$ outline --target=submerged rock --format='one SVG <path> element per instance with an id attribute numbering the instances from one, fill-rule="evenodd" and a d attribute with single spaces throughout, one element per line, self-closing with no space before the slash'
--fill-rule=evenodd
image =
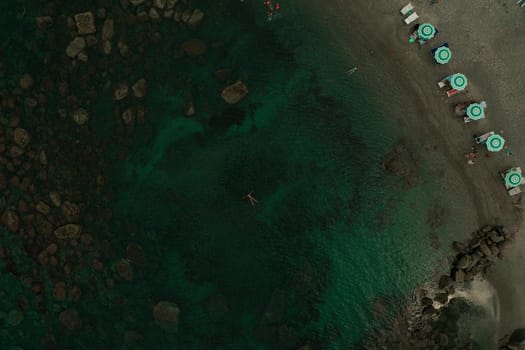
<path id="1" fill-rule="evenodd" d="M 127 108 L 123 113 L 122 115 L 122 119 L 124 124 L 129 126 L 134 124 L 136 118 L 136 114 L 134 109 L 132 108 Z"/>
<path id="2" fill-rule="evenodd" d="M 129 281 L 133 280 L 134 276 L 133 269 L 129 260 L 127 259 L 120 259 L 114 266 L 115 270 L 119 276 L 123 279 L 127 281 Z"/>
<path id="3" fill-rule="evenodd" d="M 88 34 L 92 34 L 96 32 L 96 28 L 94 22 L 94 17 L 92 12 L 89 11 L 87 12 L 77 14 L 74 16 L 77 29 L 78 33 L 82 35 Z"/>
<path id="4" fill-rule="evenodd" d="M 86 46 L 86 42 L 84 38 L 82 37 L 75 37 L 68 45 L 66 48 L 66 55 L 71 58 L 75 58 L 85 47 Z"/>
<path id="5" fill-rule="evenodd" d="M 226 299 L 222 294 L 218 293 L 211 296 L 205 301 L 204 306 L 206 310 L 212 321 L 216 322 L 221 320 L 224 316 L 229 310 Z"/>
<path id="6" fill-rule="evenodd" d="M 235 104 L 239 102 L 248 94 L 248 90 L 246 86 L 240 80 L 223 89 L 221 96 L 226 103 L 231 104 Z"/>
<path id="7" fill-rule="evenodd" d="M 78 313 L 75 309 L 71 308 L 67 309 L 60 313 L 59 318 L 64 327 L 70 330 L 76 330 L 80 328 L 81 326 L 81 322 Z"/>
<path id="8" fill-rule="evenodd" d="M 192 116 L 196 114 L 195 108 L 193 103 L 192 99 L 190 99 L 185 103 L 184 108 L 184 112 L 185 116 Z"/>
<path id="9" fill-rule="evenodd" d="M 138 98 L 144 98 L 147 92 L 147 83 L 145 79 L 144 78 L 140 78 L 142 79 L 137 80 L 133 86 L 132 85 L 132 90 L 135 97 Z"/>
<path id="10" fill-rule="evenodd" d="M 36 205 L 35 207 L 37 211 L 44 215 L 48 215 L 50 213 L 51 209 L 45 202 L 41 201 L 39 201 Z"/>
<path id="11" fill-rule="evenodd" d="M 50 16 L 40 16 L 42 17 L 37 17 L 36 20 L 37 27 L 41 29 L 46 29 L 53 25 L 53 18 Z"/>
<path id="12" fill-rule="evenodd" d="M 73 112 L 73 119 L 77 125 L 82 126 L 80 125 L 84 125 L 89 119 L 89 116 L 87 111 L 83 108 L 79 108 Z"/>
<path id="13" fill-rule="evenodd" d="M 62 200 L 60 194 L 57 192 L 51 192 L 49 195 L 49 197 L 52 203 L 57 207 L 61 207 L 62 203 Z"/>
<path id="14" fill-rule="evenodd" d="M 153 0 L 153 5 L 158 8 L 160 9 L 164 9 L 166 5 L 166 0 Z"/>
<path id="15" fill-rule="evenodd" d="M 203 55 L 207 50 L 207 46 L 205 42 L 199 39 L 195 38 L 187 40 L 181 44 L 181 47 L 188 56 L 196 56 Z"/>
<path id="16" fill-rule="evenodd" d="M 11 326 L 16 326 L 20 324 L 24 319 L 24 314 L 21 312 L 17 310 L 11 310 L 7 315 L 7 323 Z"/>
<path id="17" fill-rule="evenodd" d="M 154 21 L 155 21 L 160 19 L 160 15 L 157 10 L 158 9 L 153 8 L 150 8 L 148 15 L 150 16 L 148 17 Z"/>
<path id="18" fill-rule="evenodd" d="M 33 85 L 33 79 L 30 74 L 25 73 L 20 79 L 20 87 L 25 90 L 29 90 Z"/>
<path id="19" fill-rule="evenodd" d="M 177 304 L 171 302 L 165 301 L 161 301 L 153 307 L 153 315 L 156 323 L 159 327 L 167 332 L 171 333 L 175 333 L 178 329 L 179 317 L 180 310 Z"/>
<path id="20" fill-rule="evenodd" d="M 16 211 L 8 209 L 9 210 L 6 210 L 2 216 L 2 223 L 6 226 L 9 231 L 14 233 L 18 231 L 20 222 L 20 220 L 19 216 Z"/>
<path id="21" fill-rule="evenodd" d="M 22 148 L 25 148 L 30 142 L 31 138 L 30 134 L 24 129 L 19 127 L 14 130 L 13 135 L 13 139 L 16 144 Z"/>
<path id="22" fill-rule="evenodd" d="M 57 228 L 54 232 L 55 236 L 59 239 L 78 239 L 82 230 L 81 226 L 77 224 L 67 224 Z"/>
<path id="23" fill-rule="evenodd" d="M 194 9 L 189 18 L 185 21 L 190 28 L 193 29 L 197 29 L 200 25 L 203 20 L 204 16 L 204 13 L 199 9 Z"/>
<path id="24" fill-rule="evenodd" d="M 102 30 L 102 40 L 108 40 L 108 41 L 112 39 L 114 35 L 114 20 L 109 18 L 104 21 L 104 22 Z"/>
<path id="25" fill-rule="evenodd" d="M 126 83 L 122 82 L 116 85 L 114 92 L 114 99 L 118 101 L 122 100 L 128 96 L 129 92 L 129 87 Z"/>
<path id="26" fill-rule="evenodd" d="M 415 161 L 412 155 L 406 146 L 400 141 L 389 154 L 383 162 L 383 167 L 385 171 L 393 175 L 403 178 L 407 187 L 411 187 L 416 185 L 419 181 L 419 177 L 417 176 L 416 167 Z"/>
<path id="27" fill-rule="evenodd" d="M 144 264 L 145 262 L 145 253 L 141 245 L 137 243 L 130 243 L 126 248 L 126 256 L 130 261 L 139 266 Z"/>

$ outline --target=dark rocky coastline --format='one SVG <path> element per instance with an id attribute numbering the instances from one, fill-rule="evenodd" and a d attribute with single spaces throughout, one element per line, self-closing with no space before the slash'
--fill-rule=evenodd
<path id="1" fill-rule="evenodd" d="M 406 307 L 391 324 L 382 329 L 372 332 L 363 346 L 368 350 L 391 349 L 458 349 L 475 349 L 475 344 L 458 330 L 458 321 L 462 315 L 469 310 L 468 300 L 455 296 L 455 289 L 467 286 L 476 278 L 483 278 L 487 272 L 498 260 L 503 258 L 505 249 L 512 241 L 512 235 L 505 231 L 504 227 L 499 225 L 487 225 L 472 234 L 472 238 L 465 242 L 454 242 L 453 247 L 456 253 L 452 258 L 449 273 L 437 277 L 435 281 L 418 290 L 415 295 L 413 300 L 407 302 Z"/>

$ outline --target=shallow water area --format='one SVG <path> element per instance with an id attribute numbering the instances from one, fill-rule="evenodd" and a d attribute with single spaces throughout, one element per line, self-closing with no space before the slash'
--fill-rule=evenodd
<path id="1" fill-rule="evenodd" d="M 334 42 L 324 20 L 331 7 L 313 13 L 301 5 L 282 2 L 282 11 L 269 23 L 261 3 L 230 1 L 222 2 L 198 1 L 190 5 L 201 9 L 206 17 L 199 29 L 193 30 L 169 20 L 126 23 L 120 2 L 102 1 L 96 5 L 117 21 L 116 30 L 137 54 L 106 59 L 91 49 L 89 63 L 70 70 L 55 63 L 43 68 L 41 61 L 27 62 L 20 58 L 54 41 L 57 58 L 69 66 L 71 62 L 61 56 L 67 43 L 66 16 L 94 8 L 79 3 L 59 9 L 52 41 L 46 32 L 32 45 L 20 46 L 31 34 L 29 19 L 12 17 L 9 26 L 20 23 L 20 40 L 5 45 L 7 73 L 2 78 L 2 89 L 12 90 L 23 73 L 29 70 L 38 83 L 45 74 L 82 82 L 84 86 L 72 88 L 65 102 L 53 91 L 44 110 L 24 112 L 20 124 L 32 132 L 40 148 L 53 144 L 42 130 L 52 130 L 60 147 L 49 156 L 61 175 L 55 182 L 41 184 L 47 190 L 59 189 L 67 199 L 74 201 L 65 187 L 71 185 L 81 192 L 82 214 L 78 219 L 96 243 L 84 250 L 81 242 L 59 242 L 58 267 L 37 266 L 34 260 L 43 246 L 57 240 L 51 235 L 28 243 L 21 237 L 2 231 L 0 245 L 9 247 L 12 260 L 5 259 L 1 278 L 3 334 L 0 345 L 31 348 L 52 334 L 56 347 L 92 347 L 135 348 L 294 349 L 306 344 L 316 348 L 344 349 L 357 344 L 366 332 L 390 320 L 413 289 L 433 275 L 440 260 L 447 256 L 448 250 L 432 248 L 433 235 L 445 241 L 452 230 L 445 218 L 432 222 L 442 198 L 433 163 L 421 159 L 414 164 L 422 181 L 407 187 L 400 178 L 386 174 L 381 164 L 403 133 L 399 131 L 393 116 L 398 105 L 387 102 L 361 70 L 347 79 L 348 62 L 361 56 Z M 120 102 L 111 99 L 115 82 L 126 81 L 132 85 L 139 77 L 148 80 L 148 91 L 144 101 L 130 98 Z M 178 305 L 177 330 L 172 333 L 152 312 L 161 300 Z M 238 79 L 247 85 L 249 93 L 239 104 L 227 105 L 220 97 L 221 89 Z M 84 128 L 56 114 L 61 107 L 69 113 L 79 104 L 85 106 L 92 117 Z M 196 56 L 180 53 L 181 42 L 196 38 L 206 43 L 206 52 Z M 83 296 L 56 300 L 57 282 L 81 288 Z M 75 308 L 82 325 L 64 330 L 64 312 Z M 37 297 L 20 275 L 44 282 Z M 126 126 L 121 116 L 129 107 L 136 112 L 135 122 Z M 14 322 L 8 322 L 9 311 L 21 309 L 26 319 Z M 85 154 L 99 147 L 104 150 L 84 167 Z M 38 16 L 40 9 L 26 4 L 26 16 Z M 45 317 L 36 308 L 40 294 L 44 295 Z M 20 111 L 5 110 L 6 125 Z M 244 196 L 252 191 L 258 202 L 252 207 Z M 29 306 L 20 309 L 16 301 L 23 295 Z M 190 102 L 196 114 L 184 113 Z M 2 207 L 4 211 L 15 203 L 14 198 Z M 64 273 L 66 263 L 73 272 Z M 67 167 L 83 167 L 75 172 Z M 130 6 L 124 12 L 135 13 Z"/>

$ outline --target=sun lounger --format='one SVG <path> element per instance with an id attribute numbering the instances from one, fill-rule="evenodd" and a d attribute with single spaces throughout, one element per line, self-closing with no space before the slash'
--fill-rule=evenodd
<path id="1" fill-rule="evenodd" d="M 460 92 L 458 91 L 460 90 L 453 89 L 451 89 L 447 91 L 446 92 L 447 97 L 450 97 Z"/>
<path id="2" fill-rule="evenodd" d="M 485 144 L 485 143 L 489 137 L 495 134 L 495 133 L 493 130 L 475 138 L 475 142 L 478 144 Z"/>
<path id="3" fill-rule="evenodd" d="M 408 4 L 401 9 L 401 14 L 404 16 L 408 14 L 414 9 L 414 7 L 410 1 Z M 523 0 L 518 0 L 521 1 Z"/>
<path id="4" fill-rule="evenodd" d="M 514 187 L 510 189 L 509 188 L 508 193 L 511 197 L 512 196 L 516 195 L 522 192 L 520 188 L 521 187 Z"/>
<path id="5" fill-rule="evenodd" d="M 414 21 L 419 18 L 419 17 L 416 12 L 413 12 L 411 15 L 404 19 L 405 23 L 408 24 L 412 23 Z"/>

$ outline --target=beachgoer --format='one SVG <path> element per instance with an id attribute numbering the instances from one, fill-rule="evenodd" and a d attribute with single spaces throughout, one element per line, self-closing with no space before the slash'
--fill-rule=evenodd
<path id="1" fill-rule="evenodd" d="M 251 192 L 247 194 L 244 198 L 248 199 L 252 207 L 255 206 L 255 205 L 258 201 L 254 198 L 253 193 L 253 191 L 251 191 Z"/>
<path id="2" fill-rule="evenodd" d="M 275 11 L 279 11 L 280 9 L 280 3 L 276 3 L 275 6 Z"/>
<path id="3" fill-rule="evenodd" d="M 511 148 L 506 147 L 505 149 L 505 153 L 507 156 L 511 156 L 512 154 L 511 150 L 509 149 Z"/>
<path id="4" fill-rule="evenodd" d="M 355 66 L 346 72 L 347 74 L 347 76 L 349 76 L 356 72 L 358 69 L 359 71 L 359 65 L 357 65 Z"/>

